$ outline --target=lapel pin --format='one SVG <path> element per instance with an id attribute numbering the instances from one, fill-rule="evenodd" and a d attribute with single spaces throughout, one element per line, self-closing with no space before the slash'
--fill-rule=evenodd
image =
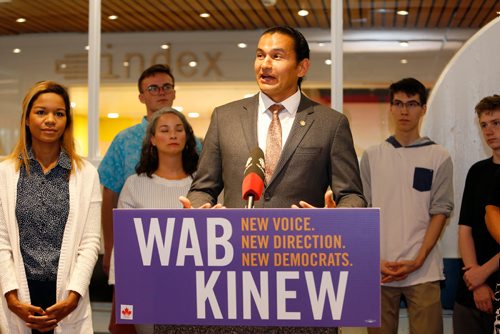
<path id="1" fill-rule="evenodd" d="M 300 124 L 302 127 L 306 125 L 306 123 L 303 119 L 302 121 L 301 119 Z"/>

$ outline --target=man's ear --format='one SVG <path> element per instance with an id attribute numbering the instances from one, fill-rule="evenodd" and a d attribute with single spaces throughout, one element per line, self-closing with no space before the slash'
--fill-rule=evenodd
<path id="1" fill-rule="evenodd" d="M 298 69 L 298 77 L 305 77 L 305 76 L 307 73 L 310 66 L 310 60 L 307 58 L 305 58 L 297 65 Z"/>
<path id="2" fill-rule="evenodd" d="M 140 93 L 139 96 L 138 96 L 141 103 L 145 104 L 145 98 L 143 93 Z"/>

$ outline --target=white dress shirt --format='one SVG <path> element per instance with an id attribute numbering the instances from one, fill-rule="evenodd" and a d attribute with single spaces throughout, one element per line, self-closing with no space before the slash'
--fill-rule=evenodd
<path id="1" fill-rule="evenodd" d="M 257 123 L 258 139 L 258 145 L 265 153 L 267 139 L 268 129 L 272 119 L 272 113 L 268 110 L 270 106 L 277 103 L 268 98 L 268 96 L 261 92 L 259 94 L 258 117 Z M 297 92 L 279 104 L 283 105 L 285 109 L 281 112 L 279 114 L 282 130 L 282 147 L 284 147 L 291 130 L 297 111 L 300 102 L 301 96 L 300 90 L 297 90 Z"/>

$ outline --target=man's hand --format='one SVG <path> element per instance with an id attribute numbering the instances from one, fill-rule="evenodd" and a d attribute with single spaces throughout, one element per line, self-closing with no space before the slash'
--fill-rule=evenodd
<path id="1" fill-rule="evenodd" d="M 482 284 L 475 289 L 474 288 L 473 295 L 474 301 L 476 306 L 480 311 L 491 314 L 493 313 L 493 305 L 492 301 L 494 297 L 494 294 L 492 290 L 487 284 Z"/>
<path id="2" fill-rule="evenodd" d="M 482 266 L 476 265 L 477 266 L 473 266 L 461 268 L 466 271 L 465 272 L 463 276 L 464 282 L 465 282 L 467 287 L 470 291 L 474 290 L 485 282 L 488 276 L 488 273 L 484 271 Z"/>
<path id="3" fill-rule="evenodd" d="M 381 261 L 381 270 L 382 278 L 381 283 L 388 283 L 394 281 L 399 281 L 405 279 L 413 272 L 420 268 L 421 264 L 416 260 L 405 260 L 401 261 L 391 262 L 385 261 Z"/>
<path id="4" fill-rule="evenodd" d="M 381 279 L 381 283 L 387 283 L 395 281 L 399 281 L 407 278 L 408 274 L 400 274 L 399 271 L 402 265 L 398 262 L 391 262 L 383 260 L 382 259 L 380 266 L 381 273 L 382 277 Z"/>
<path id="5" fill-rule="evenodd" d="M 327 190 L 327 191 L 324 196 L 325 201 L 325 205 L 324 208 L 334 208 L 336 207 L 336 203 L 333 198 L 333 193 L 331 190 Z M 299 204 L 301 209 L 302 208 L 317 208 L 304 201 L 300 201 Z M 298 208 L 300 207 L 294 204 L 293 203 L 292 208 Z"/>
<path id="6" fill-rule="evenodd" d="M 193 208 L 189 199 L 183 196 L 180 196 L 179 199 L 184 209 L 191 209 Z M 217 204 L 213 206 L 209 203 L 206 203 L 199 207 L 199 209 L 211 208 L 216 209 L 221 208 L 225 208 L 222 204 L 218 203 Z"/>
<path id="7" fill-rule="evenodd" d="M 416 260 L 403 260 L 405 261 L 401 261 L 397 262 L 399 266 L 398 270 L 396 271 L 396 275 L 398 276 L 405 275 L 407 276 L 421 267 L 421 263 L 420 265 Z"/>

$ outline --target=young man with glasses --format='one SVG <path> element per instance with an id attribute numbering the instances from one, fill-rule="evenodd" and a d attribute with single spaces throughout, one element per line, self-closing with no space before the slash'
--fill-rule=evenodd
<path id="1" fill-rule="evenodd" d="M 447 219 L 453 208 L 452 161 L 447 151 L 426 137 L 421 137 L 419 128 L 421 120 L 426 112 L 427 93 L 423 84 L 412 78 L 407 78 L 390 85 L 390 113 L 395 125 L 395 133 L 382 143 L 366 150 L 363 155 L 360 166 L 365 198 L 369 206 L 381 208 L 380 226 L 381 246 L 381 312 L 382 328 L 368 328 L 369 333 L 397 334 L 398 328 L 400 300 L 403 295 L 407 299 L 410 333 L 443 334 L 442 314 L 440 298 L 440 281 L 444 279 L 442 257 L 437 243 Z"/>
<path id="2" fill-rule="evenodd" d="M 102 222 L 104 241 L 104 248 L 103 269 L 108 275 L 112 246 L 113 248 L 113 228 L 112 209 L 116 208 L 120 192 L 127 178 L 135 172 L 135 167 L 139 161 L 143 141 L 149 121 L 154 113 L 164 107 L 171 107 L 175 98 L 175 82 L 174 77 L 169 67 L 165 65 L 157 64 L 146 69 L 141 75 L 138 81 L 139 99 L 146 107 L 146 113 L 141 122 L 120 132 L 113 140 L 98 168 L 101 184 L 103 185 Z M 134 325 L 116 325 L 112 316 L 109 328 L 112 334 L 134 333 Z"/>

